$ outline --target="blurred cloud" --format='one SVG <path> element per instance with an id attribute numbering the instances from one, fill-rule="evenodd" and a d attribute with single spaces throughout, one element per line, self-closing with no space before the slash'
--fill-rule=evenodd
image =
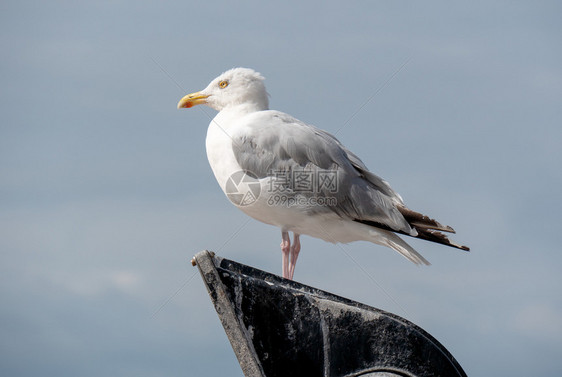
<path id="1" fill-rule="evenodd" d="M 562 310 L 553 307 L 551 303 L 545 302 L 539 302 L 526 305 L 522 308 L 518 310 L 512 318 L 511 323 L 515 330 L 527 337 L 542 342 L 552 342 L 558 347 L 562 347 Z"/>

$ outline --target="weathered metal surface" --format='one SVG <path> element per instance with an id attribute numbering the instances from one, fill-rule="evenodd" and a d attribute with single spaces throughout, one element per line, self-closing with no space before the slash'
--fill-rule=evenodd
<path id="1" fill-rule="evenodd" d="M 221 258 L 208 251 L 202 251 L 194 257 L 223 326 L 246 377 L 297 377 L 301 376 L 348 377 L 357 376 L 370 377 L 467 376 L 450 353 L 427 332 L 399 316 L 311 287 L 229 260 Z"/>

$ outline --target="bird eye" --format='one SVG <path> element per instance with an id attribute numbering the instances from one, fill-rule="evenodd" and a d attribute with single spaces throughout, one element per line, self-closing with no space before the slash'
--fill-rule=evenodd
<path id="1" fill-rule="evenodd" d="M 228 85 L 229 84 L 228 81 L 224 80 L 219 82 L 219 87 L 222 89 L 226 88 Z"/>

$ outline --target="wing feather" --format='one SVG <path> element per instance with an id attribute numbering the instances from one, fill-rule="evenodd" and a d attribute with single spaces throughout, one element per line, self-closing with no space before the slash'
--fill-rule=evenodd
<path id="1" fill-rule="evenodd" d="M 335 191 L 332 186 L 319 188 L 312 193 L 295 192 L 294 187 L 286 187 L 285 194 L 293 191 L 295 195 L 331 197 L 335 198 L 336 205 L 311 209 L 315 211 L 329 210 L 349 219 L 362 219 L 379 222 L 386 225 L 392 229 L 414 235 L 417 233 L 408 223 L 397 207 L 401 200 L 385 181 L 368 171 L 362 162 L 342 145 L 335 137 L 324 131 L 299 121 L 285 114 L 274 111 L 262 111 L 244 119 L 246 127 L 242 136 L 233 135 L 233 151 L 238 162 L 243 169 L 250 171 L 260 178 L 275 176 L 275 172 L 311 172 L 316 180 L 322 175 L 333 173 L 337 183 Z"/>

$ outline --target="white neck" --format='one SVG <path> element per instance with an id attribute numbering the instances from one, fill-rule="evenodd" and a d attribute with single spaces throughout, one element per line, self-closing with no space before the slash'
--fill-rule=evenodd
<path id="1" fill-rule="evenodd" d="M 259 111 L 268 110 L 268 106 L 267 103 L 261 102 L 243 102 L 245 103 L 230 105 L 222 109 L 219 113 L 228 113 L 247 114 Z"/>

